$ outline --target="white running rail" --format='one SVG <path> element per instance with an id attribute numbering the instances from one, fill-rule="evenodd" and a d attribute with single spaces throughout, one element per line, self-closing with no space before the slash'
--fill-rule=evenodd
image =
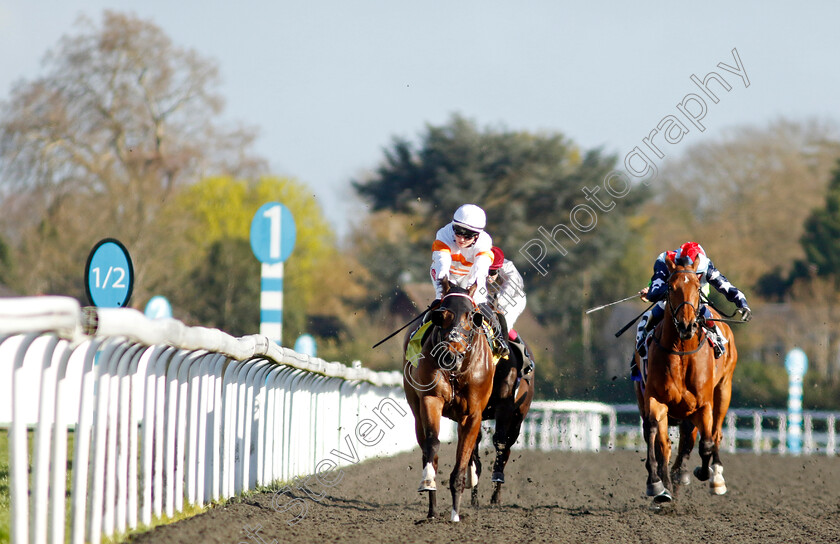
<path id="1" fill-rule="evenodd" d="M 150 320 L 137 310 L 81 308 L 74 298 L 62 297 L 0 298 L 0 426 L 9 428 L 11 539 L 14 544 L 97 542 L 189 507 L 229 498 L 256 487 L 309 475 L 329 481 L 329 472 L 374 456 L 386 456 L 415 449 L 414 421 L 404 397 L 401 372 L 378 372 L 331 363 L 286 349 L 259 335 L 236 338 L 216 329 L 189 327 L 174 319 Z M 601 403 L 555 401 L 534 402 L 516 447 L 599 451 L 603 445 L 611 450 L 616 440 L 616 410 Z M 456 431 L 451 421 L 443 420 L 440 440 L 451 441 Z M 71 476 L 69 500 L 65 500 L 67 476 Z"/>
<path id="2" fill-rule="evenodd" d="M 299 476 L 321 472 L 376 456 L 390 455 L 415 448 L 413 419 L 405 401 L 400 373 L 354 368 L 299 354 L 258 335 L 235 338 L 219 330 L 186 326 L 174 319 L 150 320 L 137 310 L 81 308 L 75 299 L 64 297 L 0 298 L 0 425 L 9 428 L 11 539 L 14 544 L 65 543 L 65 518 L 69 516 L 70 543 L 93 542 L 152 522 L 153 517 L 170 516 L 190 505 L 202 505 L 277 481 L 289 481 Z M 68 456 L 73 460 L 69 513 L 65 502 Z M 73 451 L 68 451 L 68 432 L 73 431 Z M 30 460 L 30 438 L 34 441 Z"/>

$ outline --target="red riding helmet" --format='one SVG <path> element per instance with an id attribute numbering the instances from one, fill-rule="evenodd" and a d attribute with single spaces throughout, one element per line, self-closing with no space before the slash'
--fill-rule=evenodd
<path id="1" fill-rule="evenodd" d="M 686 242 L 680 246 L 680 248 L 676 250 L 667 252 L 667 256 L 670 260 L 675 261 L 679 258 L 686 258 L 691 264 L 695 261 L 698 255 L 705 255 L 705 252 L 699 244 L 695 242 Z"/>
<path id="2" fill-rule="evenodd" d="M 683 257 L 686 257 L 693 263 L 696 259 L 698 255 L 705 255 L 703 248 L 699 244 L 695 242 L 687 242 L 680 246 L 679 255 Z"/>

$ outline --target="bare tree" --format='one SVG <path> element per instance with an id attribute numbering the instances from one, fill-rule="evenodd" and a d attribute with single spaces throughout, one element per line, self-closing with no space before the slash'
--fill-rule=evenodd
<path id="1" fill-rule="evenodd" d="M 207 175 L 226 174 L 245 177 L 258 175 L 264 164 L 248 154 L 255 134 L 252 129 L 222 126 L 218 120 L 224 103 L 215 90 L 219 80 L 217 66 L 194 52 L 176 46 L 154 23 L 129 15 L 105 11 L 99 28 L 86 17 L 78 21 L 79 34 L 64 36 L 44 60 L 45 76 L 15 84 L 8 102 L 0 104 L 0 203 L 4 211 L 0 224 L 0 233 L 12 245 L 16 272 L 15 286 L 24 293 L 46 292 L 81 295 L 82 273 L 86 253 L 98 239 L 108 236 L 121 238 L 133 255 L 140 292 L 173 271 L 167 269 L 168 258 L 178 251 L 179 219 L 161 213 L 176 190 Z"/>
<path id="2" fill-rule="evenodd" d="M 735 281 L 747 288 L 752 287 L 759 278 L 779 267 L 787 273 L 795 260 L 804 256 L 799 240 L 804 231 L 803 223 L 813 208 L 823 202 L 829 174 L 840 151 L 840 138 L 836 125 L 816 121 L 796 123 L 782 120 L 763 128 L 748 127 L 733 130 L 722 139 L 699 144 L 689 148 L 683 157 L 666 165 L 653 191 L 657 196 L 649 209 L 657 251 L 672 248 L 688 239 L 700 242 L 718 266 Z"/>

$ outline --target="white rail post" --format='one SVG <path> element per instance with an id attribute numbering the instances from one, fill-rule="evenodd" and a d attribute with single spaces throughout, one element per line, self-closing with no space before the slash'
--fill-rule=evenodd
<path id="1" fill-rule="evenodd" d="M 180 473 L 176 459 L 176 451 L 183 455 L 183 449 L 177 449 L 177 433 L 179 422 L 178 406 L 179 402 L 179 372 L 190 352 L 179 350 L 174 355 L 167 370 L 166 385 L 166 408 L 164 466 L 163 477 L 165 481 L 165 497 L 164 512 L 167 517 L 173 517 L 176 510 L 176 481 Z"/>
<path id="2" fill-rule="evenodd" d="M 68 345 L 66 349 L 69 357 L 61 363 L 58 369 L 57 380 L 52 457 L 51 463 L 54 468 L 51 472 L 50 491 L 50 542 L 57 543 L 65 543 L 65 521 L 66 513 L 65 508 L 68 431 L 68 419 L 67 404 L 72 397 L 76 399 L 80 407 L 82 402 L 81 393 L 83 386 L 82 378 L 84 371 L 85 356 L 92 345 L 89 341 L 72 350 Z M 59 466 L 62 470 L 55 470 Z"/>
<path id="3" fill-rule="evenodd" d="M 758 455 L 762 453 L 762 418 L 761 414 L 756 410 L 753 414 L 753 440 L 752 449 L 754 454 Z"/>
<path id="4" fill-rule="evenodd" d="M 23 337 L 18 348 L 12 368 L 12 420 L 9 432 L 10 476 L 10 515 L 12 527 L 12 541 L 16 543 L 24 543 L 29 542 L 29 533 L 28 434 L 23 414 L 26 408 L 27 395 L 23 394 L 26 388 L 26 371 L 24 367 L 27 350 L 37 337 L 39 333 L 31 333 Z"/>
<path id="5" fill-rule="evenodd" d="M 133 501 L 136 516 L 136 464 L 137 460 L 136 433 L 132 436 L 131 408 L 132 374 L 145 350 L 144 346 L 135 343 L 123 356 L 118 367 L 117 385 L 119 411 L 115 417 L 118 425 L 116 435 L 117 442 L 115 449 L 111 451 L 116 453 L 115 524 L 115 531 L 121 534 L 125 533 L 128 526 L 129 504 Z M 132 471 L 134 474 L 133 497 L 129 497 L 132 486 L 130 482 Z"/>
<path id="6" fill-rule="evenodd" d="M 222 470 L 221 481 L 221 494 L 225 497 L 233 496 L 235 487 L 237 429 L 238 385 L 235 379 L 239 369 L 246 363 L 242 361 L 234 361 L 225 368 L 222 380 L 223 390 L 223 412 L 224 428 L 221 449 L 221 466 Z"/>
<path id="7" fill-rule="evenodd" d="M 154 461 L 152 470 L 154 477 L 152 496 L 152 511 L 154 516 L 161 517 L 163 513 L 164 500 L 166 493 L 166 487 L 164 483 L 164 475 L 168 466 L 165 457 L 165 446 L 168 440 L 167 431 L 167 412 L 168 408 L 167 401 L 168 396 L 167 385 L 167 367 L 178 352 L 177 348 L 171 347 L 165 350 L 158 359 L 155 368 L 155 405 L 154 428 Z"/>
<path id="8" fill-rule="evenodd" d="M 207 439 L 205 449 L 208 460 L 205 470 L 205 478 L 209 483 L 206 487 L 204 501 L 208 502 L 218 500 L 220 496 L 220 484 L 222 472 L 221 463 L 221 437 L 224 425 L 222 398 L 222 378 L 224 366 L 227 360 L 226 355 L 220 354 L 214 360 L 212 366 L 209 370 L 208 383 L 208 403 L 207 426 L 211 431 L 211 437 Z"/>
<path id="9" fill-rule="evenodd" d="M 88 487 L 89 472 L 95 404 L 99 400 L 95 397 L 95 393 L 101 393 L 94 388 L 98 377 L 99 369 L 95 367 L 95 359 L 102 341 L 98 339 L 93 339 L 87 351 L 84 364 L 83 372 L 81 398 L 78 415 L 78 423 L 75 430 L 74 461 L 73 479 L 71 495 L 72 499 L 71 510 L 72 519 L 71 532 L 71 544 L 81 544 L 85 543 L 86 521 L 86 508 L 90 491 Z"/>
<path id="10" fill-rule="evenodd" d="M 43 352 L 41 372 L 39 398 L 35 439 L 33 467 L 33 488 L 30 495 L 34 505 L 31 521 L 31 535 L 33 543 L 40 544 L 47 542 L 50 467 L 49 466 L 53 421 L 55 405 L 56 371 L 60 363 L 54 365 L 54 356 L 60 356 L 62 349 L 56 355 L 56 349 L 59 344 L 59 338 L 53 335 L 40 338 L 47 342 Z M 56 471 L 65 472 L 67 467 L 55 467 Z M 66 341 L 62 341 L 63 346 L 66 347 Z"/>
<path id="11" fill-rule="evenodd" d="M 95 388 L 96 403 L 93 424 L 93 447 L 92 480 L 89 503 L 88 533 L 91 544 L 99 544 L 102 533 L 111 534 L 112 526 L 106 526 L 106 517 L 112 522 L 112 516 L 106 516 L 105 510 L 113 514 L 113 501 L 108 505 L 105 485 L 111 485 L 115 477 L 113 467 L 113 455 L 105 457 L 109 447 L 108 435 L 115 439 L 116 430 L 112 426 L 109 434 L 109 425 L 110 399 L 112 380 L 121 356 L 128 346 L 121 346 L 118 341 L 112 339 L 100 354 L 97 364 L 97 380 Z M 106 465 L 107 458 L 112 462 Z"/>

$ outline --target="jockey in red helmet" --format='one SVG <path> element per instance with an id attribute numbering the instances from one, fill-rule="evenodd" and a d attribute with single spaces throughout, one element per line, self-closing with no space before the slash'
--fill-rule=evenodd
<path id="1" fill-rule="evenodd" d="M 515 339 L 514 324 L 526 307 L 526 298 L 523 279 L 512 261 L 505 259 L 503 251 L 495 245 L 492 249 L 494 256 L 494 262 L 489 266 L 488 281 L 488 287 L 489 293 L 488 297 L 496 310 L 504 315 L 506 322 L 511 334 L 511 339 Z"/>
<path id="2" fill-rule="evenodd" d="M 520 378 L 534 370 L 534 363 L 531 353 L 527 350 L 513 326 L 526 307 L 526 298 L 523 279 L 512 261 L 505 259 L 503 251 L 495 245 L 492 249 L 494 256 L 493 262 L 490 266 L 487 280 L 488 296 L 489 303 L 499 315 L 499 321 L 502 329 L 512 346 L 521 351 L 521 357 L 516 357 L 518 374 Z"/>
<path id="3" fill-rule="evenodd" d="M 649 285 L 641 290 L 639 294 L 643 301 L 658 302 L 653 308 L 642 316 L 637 327 L 636 350 L 643 359 L 647 357 L 647 344 L 645 340 L 648 334 L 664 316 L 664 305 L 667 294 L 669 273 L 665 262 L 668 258 L 676 262 L 679 258 L 690 264 L 699 259 L 697 273 L 700 277 L 701 294 L 708 295 L 709 285 L 713 286 L 731 302 L 736 305 L 743 321 L 750 321 L 751 313 L 745 295 L 722 275 L 707 256 L 704 249 L 697 242 L 686 242 L 675 250 L 662 252 L 654 263 L 654 270 Z M 725 352 L 725 340 L 714 322 L 706 321 L 707 333 L 712 340 L 716 359 Z M 641 381 L 641 374 L 636 366 L 634 358 L 631 362 L 631 378 L 635 381 Z M 706 318 L 712 317 L 708 307 L 701 302 L 701 313 Z"/>

